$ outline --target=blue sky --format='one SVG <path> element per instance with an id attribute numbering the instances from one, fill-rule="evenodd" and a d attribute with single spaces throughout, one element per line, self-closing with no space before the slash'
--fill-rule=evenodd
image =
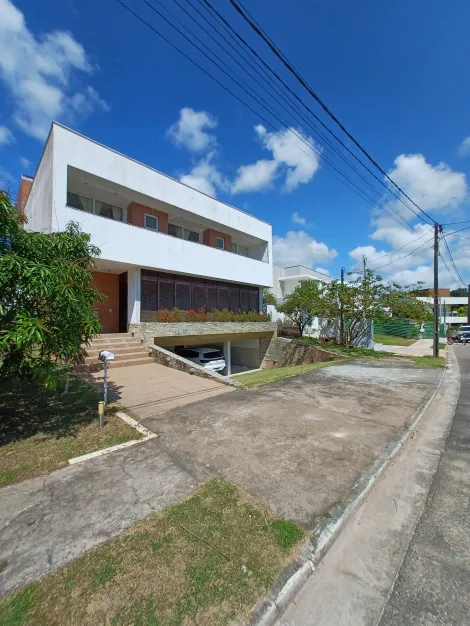
<path id="1" fill-rule="evenodd" d="M 273 224 L 275 262 L 284 265 L 302 264 L 322 268 L 337 277 L 341 266 L 354 267 L 365 252 L 371 267 L 394 261 L 380 272 L 403 283 L 431 280 L 431 254 L 427 227 L 410 218 L 412 233 L 399 226 L 333 178 L 330 168 L 287 128 L 291 126 L 310 144 L 310 131 L 279 109 L 286 126 L 263 113 L 274 129 L 224 91 L 112 0 L 0 0 L 0 173 L 15 193 L 21 172 L 34 174 L 48 126 L 53 118 L 109 146 L 214 195 Z M 470 219 L 468 181 L 470 170 L 470 134 L 470 37 L 470 4 L 465 0 L 454 0 L 452 7 L 437 0 L 398 0 L 393 3 L 338 0 L 327 2 L 250 0 L 250 12 L 346 126 L 419 205 L 443 223 Z M 212 2 L 325 121 L 315 102 L 301 90 L 234 13 L 227 0 Z M 470 281 L 470 240 L 452 236 L 448 240 L 465 283 Z M 139 0 L 127 0 L 127 4 L 173 40 L 181 41 L 161 19 Z M 458 283 L 443 267 L 440 284 L 454 286 Z M 160 0 L 185 21 L 173 0 Z M 398 203 L 395 207 L 407 219 L 413 215 Z M 422 243 L 426 244 L 413 254 L 400 258 Z M 204 58 L 201 64 L 221 76 Z M 197 59 L 186 42 L 181 47 Z M 231 87 L 245 100 L 250 101 L 236 86 Z M 374 258 L 388 254 L 381 262 Z"/>

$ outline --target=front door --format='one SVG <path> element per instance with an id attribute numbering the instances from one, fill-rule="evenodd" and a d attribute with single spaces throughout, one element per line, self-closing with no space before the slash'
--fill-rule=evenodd
<path id="1" fill-rule="evenodd" d="M 102 333 L 115 333 L 119 332 L 119 275 L 103 272 L 94 272 L 92 283 L 106 298 L 101 302 L 96 302 L 95 305 L 102 327 Z"/>

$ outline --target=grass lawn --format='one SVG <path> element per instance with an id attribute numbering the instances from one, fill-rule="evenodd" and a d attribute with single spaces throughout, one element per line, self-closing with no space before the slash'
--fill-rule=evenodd
<path id="1" fill-rule="evenodd" d="M 398 358 L 403 358 L 413 362 L 417 365 L 422 366 L 428 367 L 432 367 L 445 368 L 445 357 L 440 357 L 436 358 L 431 356 L 423 356 L 419 357 L 415 356 L 399 356 Z"/>
<path id="2" fill-rule="evenodd" d="M 241 623 L 255 602 L 273 582 L 280 571 L 292 558 L 293 552 L 303 537 L 303 531 L 294 523 L 274 518 L 272 514 L 233 485 L 216 477 L 199 487 L 188 499 L 159 513 L 152 513 L 119 536 L 91 550 L 68 565 L 0 602 L 0 625 L 5 626 L 41 625 L 56 626 L 70 625 L 93 626 L 100 624 L 119 626 L 195 625 L 202 626 Z"/>
<path id="3" fill-rule="evenodd" d="M 242 383 L 245 387 L 249 388 L 277 381 L 289 377 L 291 377 L 306 373 L 323 367 L 339 363 L 341 361 L 336 361 L 322 362 L 298 365 L 294 366 L 289 366 L 263 370 L 255 372 L 243 374 L 236 376 L 235 380 Z"/>
<path id="4" fill-rule="evenodd" d="M 97 413 L 98 401 L 102 399 L 99 393 L 79 378 L 71 374 L 68 394 L 63 394 L 61 384 L 56 391 L 45 388 L 42 384 L 20 380 L 1 381 L 0 387 L 0 487 L 35 476 L 46 474 L 68 464 L 67 459 L 135 439 L 139 439 L 143 436 L 115 415 L 116 408 L 111 407 L 107 408 L 105 419 L 106 423 L 103 429 L 98 427 Z"/>
<path id="5" fill-rule="evenodd" d="M 413 345 L 416 341 L 415 339 L 408 339 L 400 337 L 391 336 L 380 334 L 374 334 L 374 342 L 379 343 L 386 345 L 390 345 L 407 346 Z"/>
<path id="6" fill-rule="evenodd" d="M 330 342 L 326 342 L 310 337 L 303 337 L 300 341 L 326 351 L 337 353 L 352 358 L 371 358 L 373 359 L 390 358 L 390 353 L 381 351 L 377 351 L 363 348 L 357 348 L 353 347 L 349 348 Z"/>
<path id="7" fill-rule="evenodd" d="M 439 343 L 439 349 L 442 350 L 446 349 L 447 347 L 447 343 Z"/>

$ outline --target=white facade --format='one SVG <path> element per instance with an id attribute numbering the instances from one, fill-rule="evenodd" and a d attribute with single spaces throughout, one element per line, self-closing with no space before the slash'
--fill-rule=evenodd
<path id="1" fill-rule="evenodd" d="M 45 232 L 63 230 L 69 221 L 79 222 L 83 230 L 91 235 L 91 241 L 102 250 L 96 270 L 115 274 L 128 273 L 128 323 L 140 321 L 140 269 L 162 271 L 262 288 L 272 286 L 272 234 L 271 225 L 206 195 L 155 170 L 60 125 L 53 123 L 25 208 L 28 229 Z M 190 233 L 192 240 L 146 228 L 145 224 L 129 223 L 128 214 L 130 205 L 149 209 L 150 216 L 143 219 L 157 225 L 156 212 L 165 216 L 165 223 L 182 233 Z M 71 197 L 80 199 L 86 206 L 84 211 L 72 206 Z M 97 214 L 104 205 L 109 212 L 106 217 Z M 232 251 L 242 251 L 242 255 Z"/>
<path id="2" fill-rule="evenodd" d="M 439 309 L 439 318 L 441 323 L 454 325 L 461 324 L 467 324 L 468 319 L 467 314 L 463 316 L 459 316 L 459 315 L 455 308 L 468 306 L 468 297 L 455 297 L 452 296 L 448 297 L 438 297 Z M 417 299 L 427 304 L 430 310 L 432 310 L 434 303 L 433 297 L 417 297 Z"/>

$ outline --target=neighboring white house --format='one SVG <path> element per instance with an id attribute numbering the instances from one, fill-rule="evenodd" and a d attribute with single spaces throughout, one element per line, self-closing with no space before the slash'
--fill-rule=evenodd
<path id="1" fill-rule="evenodd" d="M 452 327 L 458 327 L 459 325 L 466 324 L 468 320 L 467 313 L 463 316 L 459 315 L 458 308 L 468 306 L 468 297 L 439 296 L 438 300 L 439 312 L 439 322 Z M 420 296 L 416 298 L 427 304 L 430 311 L 432 311 L 434 307 L 434 301 L 433 297 L 422 297 Z"/>
<path id="2" fill-rule="evenodd" d="M 272 292 L 280 304 L 286 296 L 293 292 L 295 288 L 305 280 L 317 280 L 324 283 L 331 282 L 331 278 L 322 273 L 319 273 L 314 270 L 301 265 L 284 267 L 273 265 L 273 285 Z M 279 322 L 288 322 L 283 314 L 277 311 L 274 305 L 268 305 L 267 310 L 271 317 L 272 321 Z M 319 322 L 318 318 L 314 318 L 309 326 L 303 331 L 307 335 L 317 336 L 319 331 Z"/>

